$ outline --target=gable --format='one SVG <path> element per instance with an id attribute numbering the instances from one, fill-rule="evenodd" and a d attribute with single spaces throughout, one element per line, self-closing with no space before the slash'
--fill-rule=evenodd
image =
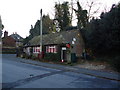
<path id="1" fill-rule="evenodd" d="M 11 37 L 17 41 L 22 41 L 23 39 L 20 35 L 16 34 L 11 34 L 10 37 Z"/>

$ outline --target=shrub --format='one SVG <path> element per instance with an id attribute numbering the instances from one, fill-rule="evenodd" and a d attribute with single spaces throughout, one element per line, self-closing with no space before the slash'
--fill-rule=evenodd
<path id="1" fill-rule="evenodd" d="M 54 61 L 60 61 L 60 57 L 58 53 L 46 53 L 44 57 L 45 60 Z"/>
<path id="2" fill-rule="evenodd" d="M 16 54 L 16 48 L 2 48 L 2 53 L 5 54 Z"/>
<path id="3" fill-rule="evenodd" d="M 110 60 L 110 62 L 111 66 L 115 68 L 119 73 L 120 71 L 120 56 L 116 56 L 115 58 Z"/>
<path id="4" fill-rule="evenodd" d="M 31 59 L 36 60 L 38 60 L 38 57 L 37 57 L 33 55 L 32 54 Z"/>

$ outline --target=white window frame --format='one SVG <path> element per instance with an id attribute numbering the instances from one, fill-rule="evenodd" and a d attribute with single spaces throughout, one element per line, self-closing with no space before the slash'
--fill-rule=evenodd
<path id="1" fill-rule="evenodd" d="M 53 45 L 54 46 L 46 46 L 46 53 L 57 53 L 57 46 Z"/>

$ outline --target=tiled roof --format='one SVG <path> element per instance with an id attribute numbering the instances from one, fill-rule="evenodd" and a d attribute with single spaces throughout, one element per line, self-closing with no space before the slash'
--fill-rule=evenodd
<path id="1" fill-rule="evenodd" d="M 9 36 L 13 38 L 17 41 L 22 41 L 23 39 L 20 35 L 16 34 L 12 34 Z"/>
<path id="2" fill-rule="evenodd" d="M 43 35 L 42 39 L 44 40 L 42 40 L 43 42 L 42 41 L 43 45 L 56 44 L 70 43 L 72 43 L 73 38 L 76 38 L 79 32 L 79 30 L 71 30 L 69 31 L 65 31 L 58 33 L 49 34 Z M 33 39 L 29 41 L 30 45 L 40 45 L 40 36 L 37 36 L 33 38 Z"/>

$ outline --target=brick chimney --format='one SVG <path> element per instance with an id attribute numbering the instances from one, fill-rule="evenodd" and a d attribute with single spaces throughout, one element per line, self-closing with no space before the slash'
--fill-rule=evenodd
<path id="1" fill-rule="evenodd" d="M 4 37 L 7 37 L 8 36 L 8 32 L 6 30 L 4 33 Z"/>

